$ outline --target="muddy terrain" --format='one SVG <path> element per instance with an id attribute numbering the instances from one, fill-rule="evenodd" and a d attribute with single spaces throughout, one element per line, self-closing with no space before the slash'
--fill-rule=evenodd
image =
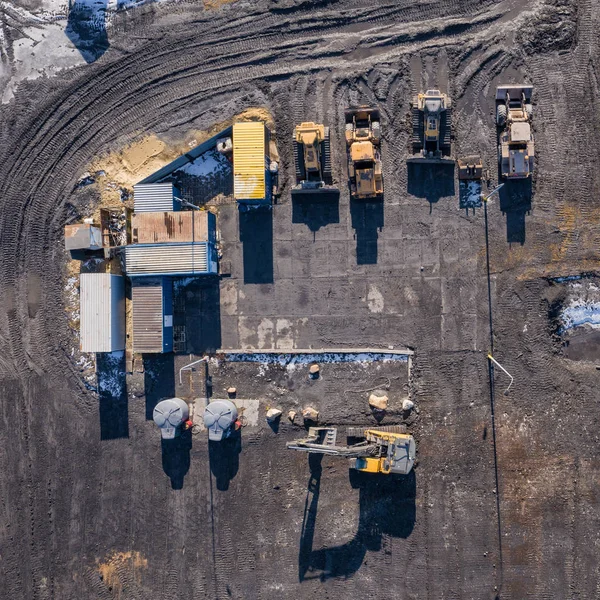
<path id="1" fill-rule="evenodd" d="M 560 324 L 562 311 L 597 306 L 595 280 L 600 239 L 598 81 L 600 8 L 590 0 L 427 0 L 304 0 L 147 3 L 106 13 L 101 23 L 73 11 L 46 25 L 42 0 L 1 3 L 0 210 L 0 581 L 3 597 L 16 599 L 383 598 L 455 599 L 599 598 L 600 494 L 598 355 L 594 318 L 583 315 L 580 335 Z M 240 213 L 232 202 L 218 208 L 225 278 L 187 291 L 191 335 L 185 354 L 150 359 L 127 380 L 127 388 L 96 393 L 74 358 L 77 343 L 66 312 L 67 257 L 63 249 L 63 224 L 88 215 L 97 199 L 92 192 L 76 193 L 77 182 L 100 155 L 117 151 L 149 134 L 176 141 L 225 121 L 249 107 L 264 107 L 273 115 L 281 160 L 282 195 L 269 214 Z M 259 419 L 248 423 L 236 445 L 210 449 L 204 434 L 189 435 L 167 449 L 149 416 L 156 400 L 181 391 L 177 371 L 194 357 L 217 349 L 382 348 L 414 349 L 409 375 L 406 364 L 324 366 L 321 387 L 308 388 L 306 373 L 275 366 L 259 373 L 255 364 L 212 365 L 215 396 L 234 383 L 241 397 L 258 401 Z M 507 185 L 485 208 L 461 209 L 455 170 L 408 166 L 411 96 L 425 87 L 438 87 L 454 98 L 454 156 L 479 153 L 490 171 L 490 186 L 497 182 L 494 86 L 525 81 L 534 85 L 535 174 L 531 186 Z M 408 394 L 417 408 L 407 423 L 418 444 L 418 463 L 411 476 L 397 481 L 350 478 L 344 460 L 326 457 L 319 462 L 284 448 L 305 430 L 284 420 L 277 432 L 266 424 L 263 411 L 276 403 L 286 410 L 302 404 L 305 393 L 329 424 L 375 424 L 364 390 L 387 384 L 394 406 Z M 381 108 L 385 196 L 382 203 L 350 201 L 347 187 L 343 130 L 345 107 L 363 102 Z M 341 196 L 326 206 L 291 199 L 293 125 L 303 120 L 323 122 L 331 127 L 334 174 Z M 66 34 L 76 47 L 64 43 L 52 64 L 52 37 Z M 513 385 L 500 369 L 490 370 L 487 355 L 490 350 L 515 379 Z M 392 411 L 390 422 L 405 420 Z"/>

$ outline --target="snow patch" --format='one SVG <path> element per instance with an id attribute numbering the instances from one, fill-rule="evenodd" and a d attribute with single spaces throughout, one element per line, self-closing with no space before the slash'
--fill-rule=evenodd
<path id="1" fill-rule="evenodd" d="M 205 178 L 221 173 L 226 174 L 231 172 L 231 164 L 226 157 L 215 150 L 210 150 L 203 154 L 193 161 L 178 169 L 175 173 L 185 173 L 192 176 Z"/>

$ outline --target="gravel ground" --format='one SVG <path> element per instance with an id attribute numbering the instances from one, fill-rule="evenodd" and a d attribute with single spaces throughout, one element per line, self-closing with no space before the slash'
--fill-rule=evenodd
<path id="1" fill-rule="evenodd" d="M 600 11 L 592 0 L 429 1 L 283 0 L 227 3 L 215 11 L 193 2 L 154 3 L 115 13 L 97 42 L 85 40 L 80 59 L 51 75 L 20 83 L 0 114 L 0 443 L 0 581 L 7 597 L 32 599 L 309 598 L 598 598 L 600 544 L 597 371 L 582 345 L 568 359 L 555 321 L 569 284 L 555 278 L 596 271 L 599 228 L 597 112 Z M 102 152 L 120 149 L 147 131 L 174 139 L 228 119 L 248 106 L 266 106 L 274 116 L 282 169 L 282 198 L 270 215 L 241 215 L 228 203 L 218 208 L 224 259 L 231 263 L 231 277 L 189 293 L 200 299 L 192 353 L 212 348 L 409 347 L 415 351 L 410 378 L 397 380 L 397 398 L 408 392 L 420 411 L 409 426 L 418 443 L 418 465 L 410 479 L 380 482 L 350 479 L 345 463 L 327 456 L 319 463 L 284 447 L 303 430 L 283 422 L 277 433 L 260 420 L 232 444 L 211 449 L 201 435 L 164 447 L 148 415 L 154 401 L 178 388 L 175 374 L 188 355 L 150 360 L 119 397 L 88 391 L 70 351 L 75 343 L 65 310 L 66 261 L 62 238 L 63 223 L 81 212 L 73 189 L 91 161 Z M 455 155 L 480 153 L 497 180 L 493 87 L 519 79 L 533 83 L 537 162 L 533 186 L 507 186 L 488 208 L 493 340 L 490 336 L 484 209 L 461 210 L 455 172 L 407 167 L 410 96 L 421 88 L 439 86 L 454 98 Z M 344 182 L 343 108 L 357 102 L 377 104 L 383 116 L 384 204 L 351 202 Z M 293 171 L 290 140 L 295 121 L 324 121 L 331 127 L 334 174 L 342 194 L 326 211 L 292 202 L 289 192 Z M 349 382 L 342 388 L 324 376 L 322 395 L 306 391 L 329 424 L 371 423 L 364 396 L 349 401 L 339 390 L 369 387 L 377 373 L 344 367 L 332 372 Z M 269 383 L 244 364 L 214 374 L 221 387 L 233 379 L 264 407 L 278 397 L 286 407 L 302 403 L 305 378 L 275 369 Z M 44 3 L 21 0 L 19 12 L 2 6 L 2 75 L 17 68 L 14 43 L 32 23 L 28 14 Z M 501 393 L 509 381 L 498 369 L 490 376 L 486 356 L 492 340 L 496 358 L 516 377 L 508 396 Z M 115 419 L 124 419 L 113 436 L 106 433 Z"/>

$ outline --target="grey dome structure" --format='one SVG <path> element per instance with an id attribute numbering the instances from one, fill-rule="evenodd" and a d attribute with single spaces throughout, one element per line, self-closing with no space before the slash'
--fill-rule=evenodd
<path id="1" fill-rule="evenodd" d="M 208 405 L 205 409 L 204 416 L 204 424 L 209 433 L 209 440 L 215 441 L 219 441 L 230 435 L 232 425 L 237 419 L 238 415 L 237 408 L 234 403 L 228 400 L 215 400 Z"/>
<path id="2" fill-rule="evenodd" d="M 153 412 L 153 419 L 157 426 L 160 428 L 162 439 L 174 439 L 178 432 L 179 427 L 189 418 L 189 409 L 187 403 L 183 400 L 179 398 L 171 398 L 163 400 L 156 405 Z"/>

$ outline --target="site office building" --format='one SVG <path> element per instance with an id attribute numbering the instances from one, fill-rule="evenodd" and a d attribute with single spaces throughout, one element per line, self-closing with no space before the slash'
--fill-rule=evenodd
<path id="1" fill-rule="evenodd" d="M 132 244 L 124 248 L 124 270 L 132 283 L 133 351 L 137 353 L 160 353 L 173 351 L 173 278 L 212 275 L 217 274 L 216 219 L 214 214 L 205 210 L 180 210 L 181 203 L 177 197 L 177 191 L 171 183 L 148 184 L 140 184 L 134 187 L 134 213 L 132 217 Z"/>
<path id="2" fill-rule="evenodd" d="M 239 205 L 255 206 L 270 205 L 272 201 L 272 176 L 270 168 L 271 162 L 269 154 L 270 132 L 263 121 L 253 121 L 249 122 L 238 122 L 233 125 L 233 162 L 234 184 L 234 196 Z"/>

